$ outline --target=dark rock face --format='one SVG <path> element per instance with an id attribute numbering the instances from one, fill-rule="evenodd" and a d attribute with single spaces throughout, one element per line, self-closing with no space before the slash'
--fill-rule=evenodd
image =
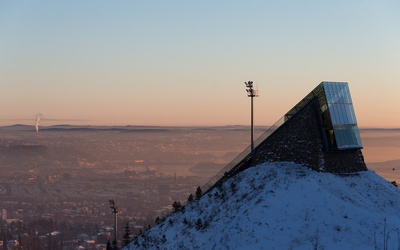
<path id="1" fill-rule="evenodd" d="M 253 165 L 265 162 L 282 161 L 289 161 L 305 165 L 316 171 L 320 171 L 336 173 L 352 173 L 367 170 L 362 153 L 360 149 L 336 151 L 328 150 L 324 146 L 324 140 L 320 124 L 319 109 L 311 102 L 280 127 L 262 143 L 255 149 L 255 153 L 253 161 Z"/>

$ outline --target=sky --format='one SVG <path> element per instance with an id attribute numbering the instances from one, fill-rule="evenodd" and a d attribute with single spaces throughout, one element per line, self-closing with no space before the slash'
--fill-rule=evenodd
<path id="1" fill-rule="evenodd" d="M 0 1 L 0 126 L 16 124 L 33 124 L 37 113 L 43 113 L 42 125 L 66 124 L 89 125 L 151 125 L 164 126 L 250 125 L 250 99 L 246 94 L 244 82 L 252 80 L 261 95 L 254 100 L 255 125 L 272 125 L 321 81 L 343 81 L 349 84 L 359 127 L 400 128 L 400 1 L 345 0 L 331 1 L 304 0 L 262 1 L 126 1 L 81 0 L 59 1 Z"/>

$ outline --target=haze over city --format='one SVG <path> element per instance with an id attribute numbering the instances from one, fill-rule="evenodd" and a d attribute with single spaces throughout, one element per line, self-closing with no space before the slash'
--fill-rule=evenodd
<path id="1" fill-rule="evenodd" d="M 275 122 L 312 88 L 322 81 L 344 81 L 349 83 L 359 127 L 399 128 L 400 58 L 400 3 L 396 1 L 233 1 L 184 2 L 180 1 L 39 1 L 1 1 L 0 9 L 0 126 L 16 124 L 35 125 L 35 114 L 43 113 L 42 126 L 59 124 L 92 125 L 214 125 L 249 124 L 249 100 L 246 96 L 244 81 L 253 80 L 261 96 L 255 99 L 255 125 L 268 126 Z"/>

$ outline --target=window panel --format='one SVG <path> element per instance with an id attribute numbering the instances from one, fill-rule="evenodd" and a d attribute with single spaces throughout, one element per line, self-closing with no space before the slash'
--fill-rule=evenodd
<path id="1" fill-rule="evenodd" d="M 354 111 L 352 107 L 352 105 L 347 105 L 347 109 L 350 117 L 351 119 L 351 124 L 356 124 L 356 121 Z"/>
<path id="2" fill-rule="evenodd" d="M 350 95 L 350 93 L 348 90 L 346 93 L 346 103 L 352 104 L 350 103 L 352 103 Z"/>
<path id="3" fill-rule="evenodd" d="M 336 114 L 338 113 L 335 111 L 335 106 L 331 104 L 330 106 L 329 104 L 330 109 L 329 107 L 329 111 L 331 115 L 332 124 L 337 124 L 337 121 L 338 119 Z"/>
<path id="4" fill-rule="evenodd" d="M 341 116 L 342 117 L 341 124 L 348 124 L 347 112 L 345 111 L 344 104 L 340 104 L 337 106 L 340 106 L 340 110 Z"/>
<path id="5" fill-rule="evenodd" d="M 341 149 L 353 148 L 362 147 L 358 129 L 356 125 L 347 125 L 343 126 L 334 126 L 335 136 L 337 143 L 338 148 Z"/>

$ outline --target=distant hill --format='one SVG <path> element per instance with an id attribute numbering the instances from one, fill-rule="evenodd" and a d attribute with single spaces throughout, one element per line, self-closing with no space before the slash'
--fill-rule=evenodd
<path id="1" fill-rule="evenodd" d="M 18 124 L 13 124 L 15 125 L 6 126 L 2 126 L 1 125 L 0 130 L 18 131 L 31 130 L 35 131 L 35 127 L 34 124 L 30 125 Z"/>
<path id="2" fill-rule="evenodd" d="M 183 211 L 176 212 L 138 238 L 125 248 L 125 250 L 138 249 L 326 249 L 399 249 L 400 236 L 400 190 L 371 171 L 361 172 L 354 175 L 340 176 L 329 173 L 321 173 L 313 171 L 303 166 L 292 163 L 268 163 L 247 169 L 225 182 L 221 188 L 216 188 L 185 207 Z"/>
<path id="3" fill-rule="evenodd" d="M 213 130 L 245 131 L 249 130 L 248 126 L 235 125 L 219 126 L 135 126 L 131 125 L 123 126 L 100 126 L 84 125 L 80 125 L 58 124 L 60 125 L 44 126 L 39 126 L 39 132 L 49 131 L 47 132 L 56 131 L 66 131 L 64 132 L 73 131 L 102 131 L 125 132 L 166 132 L 180 130 L 202 130 L 206 131 Z M 35 125 L 14 124 L 16 125 L 4 126 L 0 126 L 0 131 L 35 131 Z M 261 126 L 257 126 L 254 130 L 265 131 L 268 127 Z"/>

